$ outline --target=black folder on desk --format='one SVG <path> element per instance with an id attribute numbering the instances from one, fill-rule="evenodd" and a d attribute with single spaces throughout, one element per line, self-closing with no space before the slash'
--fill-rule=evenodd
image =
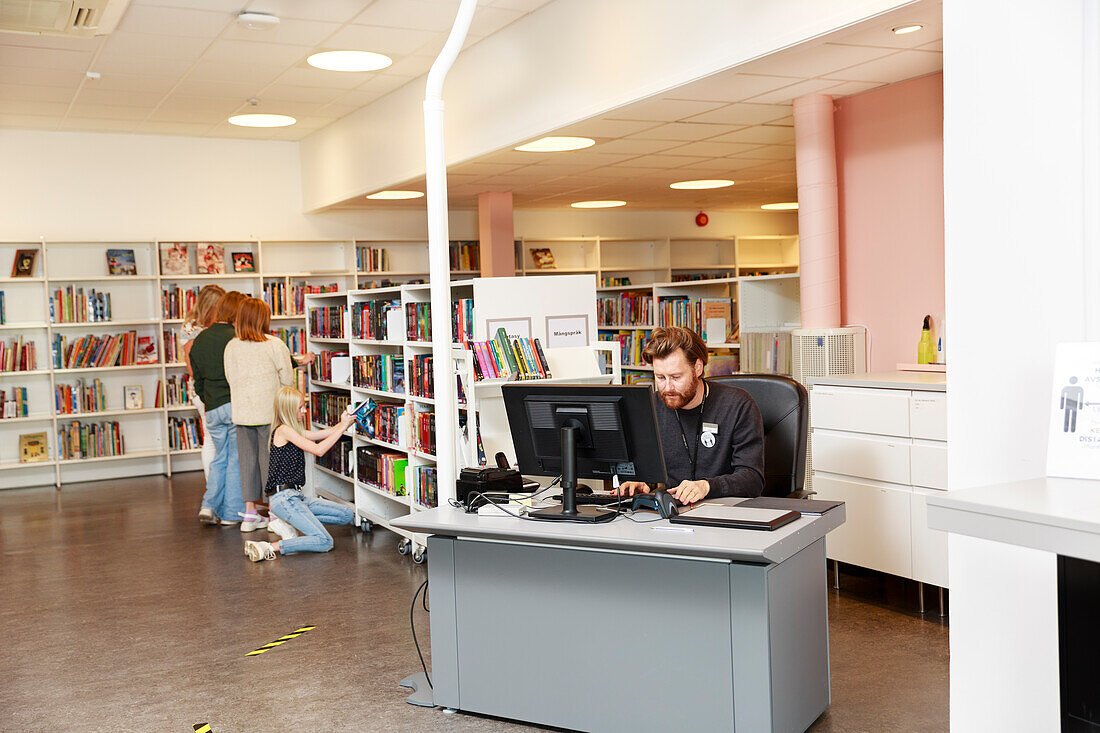
<path id="1" fill-rule="evenodd" d="M 675 524 L 697 525 L 770 531 L 783 526 L 800 518 L 800 514 L 796 511 L 778 510 L 759 508 L 744 508 L 740 505 L 732 506 L 716 504 L 703 504 L 669 518 L 669 522 Z"/>
<path id="2" fill-rule="evenodd" d="M 843 504 L 841 501 L 803 499 L 795 499 L 780 497 L 765 497 L 761 496 L 740 501 L 736 506 L 747 508 L 758 508 L 767 509 L 790 510 L 806 515 L 820 515 Z"/>

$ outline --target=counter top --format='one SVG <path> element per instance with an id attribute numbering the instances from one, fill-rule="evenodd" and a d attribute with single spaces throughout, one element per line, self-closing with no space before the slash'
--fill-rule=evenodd
<path id="1" fill-rule="evenodd" d="M 819 516 L 804 515 L 799 519 L 774 531 L 767 531 L 676 525 L 649 513 L 640 513 L 636 522 L 621 517 L 610 522 L 595 524 L 538 521 L 506 516 L 481 516 L 448 506 L 444 506 L 394 519 L 393 526 L 420 533 L 501 541 L 560 545 L 719 559 L 760 564 L 781 562 L 821 538 L 844 522 L 846 508 L 842 505 Z"/>
<path id="2" fill-rule="evenodd" d="M 860 374 L 814 377 L 809 379 L 809 385 L 897 389 L 946 392 L 946 374 L 938 372 L 885 371 Z"/>
<path id="3" fill-rule="evenodd" d="M 1100 481 L 1062 478 L 1039 478 L 927 495 L 928 525 L 934 529 L 1047 551 L 1100 563 Z"/>

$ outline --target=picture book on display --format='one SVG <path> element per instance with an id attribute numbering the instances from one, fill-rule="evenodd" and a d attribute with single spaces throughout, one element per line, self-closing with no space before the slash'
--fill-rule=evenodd
<path id="1" fill-rule="evenodd" d="M 191 274 L 189 243 L 162 243 L 160 254 L 162 275 L 178 275 Z"/>
<path id="2" fill-rule="evenodd" d="M 39 462 L 48 460 L 48 449 L 47 434 L 43 432 L 20 435 L 19 441 L 20 457 L 20 463 L 26 463 Z"/>
<path id="3" fill-rule="evenodd" d="M 158 356 L 157 347 L 153 336 L 142 336 L 137 339 L 136 364 L 154 364 L 158 362 Z"/>
<path id="4" fill-rule="evenodd" d="M 226 268 L 224 248 L 222 245 L 214 243 L 198 243 L 196 252 L 197 274 L 225 274 Z"/>
<path id="5" fill-rule="evenodd" d="M 109 275 L 137 275 L 136 262 L 133 249 L 107 249 L 106 256 Z"/>
<path id="6" fill-rule="evenodd" d="M 16 251 L 13 262 L 11 277 L 32 277 L 36 258 L 38 252 L 37 249 L 21 249 Z"/>
<path id="7" fill-rule="evenodd" d="M 531 249 L 531 254 L 534 264 L 537 269 L 552 269 L 556 268 L 556 263 L 553 254 L 550 249 L 546 248 Z"/>
<path id="8" fill-rule="evenodd" d="M 236 252 L 231 255 L 232 259 L 233 271 L 235 273 L 255 272 L 253 256 L 251 252 Z"/>

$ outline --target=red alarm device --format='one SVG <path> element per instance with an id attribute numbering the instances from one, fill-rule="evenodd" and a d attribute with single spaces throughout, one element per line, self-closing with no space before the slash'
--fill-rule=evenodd
<path id="1" fill-rule="evenodd" d="M 702 227 L 706 226 L 709 222 L 709 218 L 707 214 L 701 211 L 695 217 L 695 222 L 697 226 Z"/>

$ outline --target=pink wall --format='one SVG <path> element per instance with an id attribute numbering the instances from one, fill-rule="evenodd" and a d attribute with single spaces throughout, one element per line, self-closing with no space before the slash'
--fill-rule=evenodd
<path id="1" fill-rule="evenodd" d="M 842 323 L 868 325 L 872 341 L 871 371 L 893 370 L 898 362 L 915 363 L 923 315 L 945 313 L 943 178 L 943 74 L 935 74 L 836 100 L 835 126 L 839 203 Z"/>

